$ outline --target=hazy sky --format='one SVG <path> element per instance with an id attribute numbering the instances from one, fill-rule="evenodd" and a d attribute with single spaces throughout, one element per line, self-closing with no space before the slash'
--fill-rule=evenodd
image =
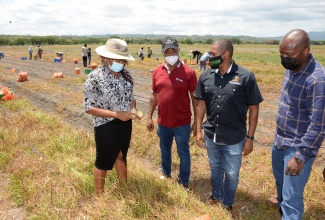
<path id="1" fill-rule="evenodd" d="M 126 34 L 131 33 L 135 34 L 198 35 L 246 35 L 258 37 L 282 36 L 290 30 L 296 28 L 303 29 L 308 32 L 313 31 L 325 31 L 325 0 L 226 0 L 222 1 L 212 0 L 102 0 L 0 0 L 0 34 L 21 35 L 71 35 L 114 34 Z"/>

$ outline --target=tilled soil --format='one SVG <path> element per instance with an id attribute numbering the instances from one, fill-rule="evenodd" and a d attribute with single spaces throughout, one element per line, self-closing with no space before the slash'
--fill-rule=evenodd
<path id="1" fill-rule="evenodd" d="M 38 108 L 47 113 L 56 115 L 72 125 L 92 131 L 92 117 L 84 112 L 83 105 L 83 83 L 88 76 L 84 73 L 85 69 L 82 64 L 64 63 L 57 63 L 40 60 L 23 60 L 13 57 L 6 57 L 0 60 L 0 67 L 4 67 L 4 72 L 0 71 L 0 86 L 8 86 L 17 96 L 28 100 Z M 259 123 L 256 132 L 257 139 L 254 146 L 259 147 L 270 147 L 273 135 L 277 104 L 277 95 L 270 93 L 268 94 L 263 94 L 265 100 L 260 108 Z M 151 74 L 142 70 L 129 68 L 130 71 L 135 81 L 134 90 L 134 94 L 137 101 L 137 109 L 147 113 L 149 98 L 151 90 Z M 5 208 L 0 210 L 0 219 L 7 218 L 23 219 L 23 209 L 20 207 L 12 209 L 8 209 L 2 212 Z M 193 181 L 192 185 L 204 196 L 209 193 L 210 187 L 207 173 L 206 178 Z M 28 73 L 29 80 L 25 82 L 16 82 L 17 76 L 19 71 L 24 71 Z M 323 166 L 324 156 L 324 148 L 322 147 L 315 164 L 319 166 Z M 65 78 L 53 79 L 53 72 L 62 72 Z M 81 72 L 78 76 L 75 73 L 76 66 L 80 68 Z M 193 176 L 195 176 L 195 170 L 198 169 L 193 163 Z M 12 68 L 16 69 L 15 73 L 8 72 Z M 0 205 L 5 204 L 5 201 L 0 201 Z M 6 180 L 0 184 L 7 185 Z M 0 104 L 0 109 L 4 108 Z M 156 118 L 157 110 L 154 116 Z"/>
<path id="2" fill-rule="evenodd" d="M 83 109 L 83 104 L 82 100 L 76 104 L 74 99 L 74 104 L 64 106 L 63 109 L 60 109 L 60 103 L 65 103 L 73 100 L 76 96 L 83 97 L 83 82 L 87 77 L 84 70 L 86 69 L 79 64 L 67 63 L 53 63 L 42 60 L 22 60 L 18 58 L 6 57 L 0 61 L 5 67 L 6 75 L 12 67 L 16 70 L 9 79 L 5 79 L 0 75 L 1 84 L 10 88 L 18 96 L 28 100 L 43 111 L 49 113 L 57 114 L 64 120 L 75 126 L 81 126 L 86 129 L 92 129 L 92 120 L 91 116 L 86 114 Z M 147 113 L 148 104 L 151 87 L 151 78 L 150 73 L 145 73 L 141 70 L 133 69 L 129 69 L 135 81 L 134 90 L 134 94 L 137 101 L 137 109 Z M 49 87 L 55 85 L 55 90 L 51 88 L 50 92 L 33 90 L 27 88 L 26 84 L 33 84 L 37 85 L 44 84 L 45 90 Z M 18 71 L 23 71 L 28 73 L 28 81 L 24 82 L 16 82 Z M 64 73 L 64 78 L 53 79 L 53 73 L 60 72 Z M 75 69 L 77 66 L 81 71 L 80 75 L 75 75 Z M 156 111 L 154 116 L 156 118 Z"/>
<path id="3" fill-rule="evenodd" d="M 92 131 L 92 117 L 84 112 L 83 105 L 83 83 L 86 79 L 88 75 L 85 74 L 85 68 L 80 64 L 74 64 L 73 62 L 61 63 L 50 62 L 43 60 L 22 60 L 16 57 L 6 57 L 0 60 L 0 67 L 4 67 L 5 74 L 0 72 L 0 86 L 9 86 L 16 95 L 28 100 L 41 110 L 45 112 L 57 115 L 63 120 L 69 123 L 75 127 L 83 128 Z M 277 112 L 277 100 L 278 96 L 277 91 L 271 91 L 261 88 L 264 100 L 260 106 L 259 122 L 255 134 L 258 138 L 254 145 L 258 147 L 269 147 L 272 140 L 275 126 L 275 120 Z M 146 113 L 148 108 L 149 98 L 151 90 L 151 73 L 138 69 L 133 69 L 127 66 L 133 77 L 135 82 L 134 87 L 134 94 L 137 101 L 137 109 Z M 28 73 L 29 81 L 23 82 L 15 82 L 19 71 L 24 71 Z M 324 148 L 323 145 L 315 164 L 317 164 L 324 159 Z M 63 72 L 64 78 L 53 79 L 53 72 Z M 78 76 L 74 73 L 76 67 L 80 68 L 81 72 Z M 15 73 L 8 72 L 12 68 L 16 69 Z M 157 109 L 152 117 L 157 118 Z"/>
<path id="4" fill-rule="evenodd" d="M 4 67 L 4 72 L 0 71 L 0 87 L 5 86 L 11 89 L 16 96 L 27 100 L 41 110 L 47 113 L 59 116 L 63 120 L 76 127 L 88 130 L 91 132 L 93 131 L 92 118 L 90 115 L 86 114 L 83 108 L 83 83 L 88 75 L 85 74 L 85 68 L 81 64 L 48 62 L 43 60 L 23 60 L 13 57 L 6 57 L 0 60 L 0 67 Z M 149 97 L 151 89 L 151 78 L 150 73 L 145 73 L 141 70 L 129 69 L 135 81 L 134 90 L 134 94 L 137 101 L 137 109 L 146 113 L 148 107 Z M 25 218 L 23 207 L 15 207 L 6 196 L 0 197 L 0 219 L 15 219 L 19 220 Z M 0 192 L 6 189 L 8 184 L 8 178 L 2 174 L 0 177 Z M 19 71 L 23 71 L 28 73 L 28 81 L 24 82 L 16 82 Z M 53 79 L 53 73 L 60 72 L 64 73 L 64 78 Z M 75 68 L 79 67 L 81 71 L 80 75 L 76 75 Z M 9 73 L 12 68 L 16 69 L 14 73 Z M 3 110 L 4 107 L 0 105 L 0 110 Z M 40 91 L 40 87 L 45 89 Z M 73 100 L 78 96 L 78 100 Z M 72 103 L 63 105 L 62 103 Z M 155 112 L 154 117 L 158 114 Z M 0 193 L 5 196 L 4 192 Z"/>

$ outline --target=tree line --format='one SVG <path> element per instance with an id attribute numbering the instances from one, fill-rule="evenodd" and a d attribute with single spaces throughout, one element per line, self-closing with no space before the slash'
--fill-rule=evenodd
<path id="1" fill-rule="evenodd" d="M 90 44 L 105 44 L 107 40 L 107 37 L 91 37 L 69 36 L 18 36 L 4 35 L 0 35 L 0 46 L 10 46 L 17 45 L 15 46 L 34 45 L 67 45 Z M 123 38 L 127 43 L 132 44 L 161 44 L 163 38 L 127 38 L 113 35 L 108 38 Z M 178 40 L 180 44 L 186 44 L 190 45 L 198 43 L 199 44 L 210 44 L 217 39 L 207 38 L 196 38 L 184 37 Z M 279 45 L 279 40 L 269 40 L 255 41 L 243 40 L 236 37 L 232 37 L 228 39 L 234 44 L 272 44 Z M 325 45 L 325 41 L 312 41 L 312 45 Z"/>

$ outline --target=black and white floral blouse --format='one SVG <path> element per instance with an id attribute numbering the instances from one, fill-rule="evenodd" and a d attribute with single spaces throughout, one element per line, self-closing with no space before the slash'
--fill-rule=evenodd
<path id="1" fill-rule="evenodd" d="M 131 100 L 134 100 L 133 91 L 133 85 L 122 77 L 122 75 L 118 78 L 111 74 L 107 68 L 103 65 L 94 70 L 89 74 L 88 78 L 84 84 L 84 108 L 86 111 L 93 107 L 98 107 L 103 109 L 107 109 L 113 111 L 126 111 L 130 110 L 130 104 Z M 96 127 L 111 121 L 114 119 L 112 118 L 105 118 L 101 117 L 93 116 L 94 127 Z M 129 75 L 131 74 L 126 71 Z"/>

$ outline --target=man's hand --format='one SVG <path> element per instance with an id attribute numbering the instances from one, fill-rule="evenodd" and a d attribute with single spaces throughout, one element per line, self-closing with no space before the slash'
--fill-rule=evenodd
<path id="1" fill-rule="evenodd" d="M 204 138 L 202 132 L 197 132 L 196 135 L 196 145 L 201 148 L 204 148 L 205 144 L 204 143 Z"/>
<path id="2" fill-rule="evenodd" d="M 195 137 L 197 133 L 197 126 L 196 122 L 194 122 L 191 128 L 191 132 L 193 135 Z"/>
<path id="3" fill-rule="evenodd" d="M 150 132 L 154 130 L 154 124 L 152 119 L 148 118 L 147 121 L 147 128 Z"/>
<path id="4" fill-rule="evenodd" d="M 305 164 L 301 164 L 296 161 L 295 157 L 293 157 L 289 160 L 285 173 L 287 175 L 293 176 L 300 175 L 302 169 L 304 165 Z"/>
<path id="5" fill-rule="evenodd" d="M 251 140 L 247 138 L 244 143 L 243 148 L 243 156 L 246 156 L 250 154 L 253 150 L 253 140 Z"/>

